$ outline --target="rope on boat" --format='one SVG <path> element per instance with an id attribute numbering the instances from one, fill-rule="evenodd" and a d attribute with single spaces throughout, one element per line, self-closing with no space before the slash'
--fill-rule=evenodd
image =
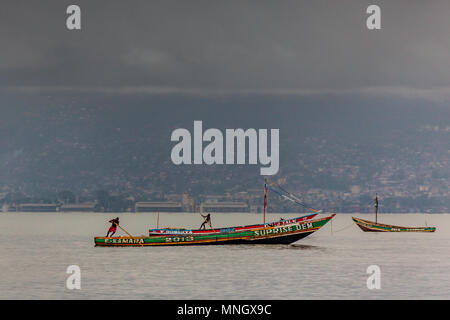
<path id="1" fill-rule="evenodd" d="M 280 196 L 281 197 L 285 199 L 300 205 L 307 209 L 317 213 L 321 213 L 321 210 L 317 210 L 313 208 L 306 204 L 293 194 L 282 188 L 279 184 L 272 181 L 267 178 L 266 177 L 267 182 L 271 185 L 272 185 L 276 187 L 285 193 L 286 194 L 283 194 L 275 189 L 273 187 L 269 186 L 270 190 L 274 192 Z"/>
<path id="2" fill-rule="evenodd" d="M 336 231 L 333 232 L 336 233 L 337 233 L 342 231 L 350 227 L 351 226 L 353 226 L 353 222 L 343 228 L 340 229 Z"/>

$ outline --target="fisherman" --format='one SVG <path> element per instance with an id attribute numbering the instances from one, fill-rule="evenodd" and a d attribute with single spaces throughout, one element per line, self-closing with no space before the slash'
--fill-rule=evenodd
<path id="1" fill-rule="evenodd" d="M 116 218 L 109 221 L 109 223 L 111 223 L 112 224 L 107 233 L 106 237 L 109 237 L 109 235 L 111 231 L 111 236 L 113 236 L 115 234 L 117 227 L 119 224 L 119 217 L 116 217 Z"/>
<path id="2" fill-rule="evenodd" d="M 206 229 L 205 225 L 211 221 L 210 215 L 209 212 L 206 216 L 202 215 L 202 216 L 205 220 L 202 224 L 200 228 L 201 231 L 202 227 L 204 229 Z"/>

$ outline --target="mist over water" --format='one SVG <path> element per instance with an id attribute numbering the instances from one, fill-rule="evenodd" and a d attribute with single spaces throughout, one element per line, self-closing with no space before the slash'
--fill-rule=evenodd
<path id="1" fill-rule="evenodd" d="M 450 214 L 381 214 L 379 222 L 408 226 L 437 226 L 436 233 L 363 233 L 351 220 L 351 214 L 339 214 L 319 231 L 291 245 L 262 245 L 106 248 L 94 247 L 93 236 L 104 236 L 109 226 L 108 220 L 119 215 L 123 227 L 133 235 L 146 235 L 148 229 L 156 227 L 156 213 L 125 213 L 121 214 L 85 213 L 0 213 L 0 299 L 450 299 Z M 198 228 L 202 221 L 198 214 L 192 213 L 160 213 L 159 227 L 175 227 Z M 262 214 L 212 214 L 213 227 L 243 225 L 262 222 Z M 69 265 L 78 265 L 81 269 L 81 290 L 66 290 L 66 270 Z M 381 290 L 369 290 L 365 284 L 369 276 L 366 272 L 368 265 L 378 265 L 381 270 Z M 301 214 L 268 214 L 267 221 L 298 216 Z M 359 217 L 374 220 L 373 214 L 355 214 Z"/>

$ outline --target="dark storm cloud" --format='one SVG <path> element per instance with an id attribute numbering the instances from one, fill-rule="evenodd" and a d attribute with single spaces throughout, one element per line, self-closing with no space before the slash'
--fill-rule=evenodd
<path id="1" fill-rule="evenodd" d="M 450 27 L 450 1 L 376 1 L 382 9 L 382 30 L 370 31 L 366 29 L 366 7 L 374 1 L 126 1 L 32 1 L 3 1 L 0 10 L 0 86 L 7 91 L 41 92 L 64 91 L 125 93 L 154 92 L 203 94 L 234 93 L 303 94 L 309 93 L 350 92 L 389 93 L 430 97 L 450 97 L 450 38 L 448 34 Z M 66 7 L 74 3 L 80 5 L 82 12 L 82 31 L 68 31 L 65 27 Z"/>

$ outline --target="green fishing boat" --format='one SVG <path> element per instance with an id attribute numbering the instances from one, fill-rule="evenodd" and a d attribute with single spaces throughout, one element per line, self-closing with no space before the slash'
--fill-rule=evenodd
<path id="1" fill-rule="evenodd" d="M 352 219 L 358 226 L 362 231 L 367 232 L 433 232 L 437 229 L 434 227 L 407 227 L 391 225 L 386 224 L 378 223 L 377 219 L 378 213 L 378 196 L 377 193 L 374 200 L 375 212 L 375 222 L 354 217 Z"/>
<path id="2" fill-rule="evenodd" d="M 385 224 L 377 223 L 370 221 L 352 217 L 353 221 L 365 232 L 433 232 L 437 229 L 434 227 L 405 227 Z"/>
<path id="3" fill-rule="evenodd" d="M 95 246 L 118 247 L 141 247 L 145 246 L 202 245 L 220 245 L 243 244 L 289 244 L 301 239 L 313 233 L 322 227 L 336 215 L 333 214 L 324 218 L 301 221 L 296 223 L 273 226 L 269 224 L 252 229 L 247 229 L 243 231 L 238 231 L 211 233 L 203 235 L 199 234 L 175 235 L 153 236 L 145 236 L 135 237 L 131 236 L 117 237 L 94 237 Z"/>

